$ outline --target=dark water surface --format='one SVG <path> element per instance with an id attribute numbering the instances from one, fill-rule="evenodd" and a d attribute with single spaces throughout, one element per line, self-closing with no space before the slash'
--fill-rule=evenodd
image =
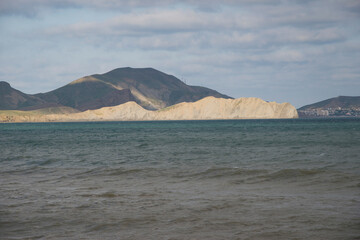
<path id="1" fill-rule="evenodd" d="M 131 122 L 0 124 L 0 239 L 360 239 L 360 119 L 297 120 L 180 121 L 166 122 Z"/>

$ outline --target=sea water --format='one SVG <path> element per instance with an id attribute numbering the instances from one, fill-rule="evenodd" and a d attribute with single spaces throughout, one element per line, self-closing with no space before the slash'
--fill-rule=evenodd
<path id="1" fill-rule="evenodd" d="M 0 239 L 360 239 L 360 119 L 335 119 L 307 120 L 296 119 L 290 120 L 172 121 L 144 122 L 31 123 L 0 124 Z"/>

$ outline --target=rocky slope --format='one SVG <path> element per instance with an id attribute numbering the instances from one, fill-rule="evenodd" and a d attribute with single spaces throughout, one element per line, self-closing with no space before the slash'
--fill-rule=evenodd
<path id="1" fill-rule="evenodd" d="M 31 122 L 72 121 L 129 121 L 164 120 L 198 120 L 221 119 L 262 119 L 285 118 L 298 118 L 297 110 L 291 104 L 287 103 L 266 102 L 258 98 L 220 99 L 222 98 L 208 97 L 193 103 L 181 103 L 156 111 L 150 111 L 143 108 L 134 102 L 130 102 L 112 107 L 106 107 L 99 109 L 86 111 L 77 113 L 47 114 L 40 114 L 34 111 L 0 111 L 0 122 Z"/>

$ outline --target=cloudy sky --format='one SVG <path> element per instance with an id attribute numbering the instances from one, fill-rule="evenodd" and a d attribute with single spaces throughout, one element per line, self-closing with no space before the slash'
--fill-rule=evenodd
<path id="1" fill-rule="evenodd" d="M 289 102 L 297 107 L 339 95 L 360 96 L 360 0 L 242 0 L 205 1 L 187 0 L 182 1 L 170 0 L 154 0 L 150 1 L 132 0 L 0 0 L 0 81 L 7 81 L 14 87 L 26 93 L 36 93 L 49 91 L 62 86 L 80 77 L 97 73 L 104 73 L 118 67 L 152 67 L 181 79 L 191 85 L 199 85 L 209 87 L 234 97 L 259 97 L 267 101 Z"/>

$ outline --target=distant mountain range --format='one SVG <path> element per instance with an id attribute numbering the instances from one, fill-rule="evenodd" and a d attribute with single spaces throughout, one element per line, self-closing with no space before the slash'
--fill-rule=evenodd
<path id="1" fill-rule="evenodd" d="M 332 98 L 322 101 L 308 105 L 302 107 L 298 109 L 299 117 L 328 117 L 345 116 L 360 117 L 360 96 L 340 96 L 338 97 Z"/>
<path id="2" fill-rule="evenodd" d="M 232 98 L 209 88 L 187 85 L 176 77 L 164 73 L 152 68 L 118 68 L 104 74 L 96 74 L 78 79 L 64 86 L 49 92 L 36 94 L 27 94 L 13 88 L 6 82 L 0 82 L 0 110 L 12 110 L 31 111 L 30 115 L 66 114 L 70 114 L 107 107 L 117 106 L 129 102 L 134 102 L 143 108 L 149 110 L 159 110 L 179 103 L 188 102 L 195 102 L 206 97 L 211 97 L 227 99 L 232 99 Z M 347 96 L 341 96 L 329 99 L 302 107 L 297 110 L 299 116 L 304 118 L 311 117 L 352 116 L 360 117 L 360 96 L 351 97 Z M 27 114 L 18 112 L 14 112 L 10 114 L 29 115 Z M 295 116 L 291 109 L 287 109 L 291 116 Z M 242 117 L 246 118 L 251 115 L 243 113 Z M 191 108 L 194 105 L 187 105 Z"/>
<path id="3" fill-rule="evenodd" d="M 71 108 L 75 111 L 81 111 L 97 109 L 104 107 L 115 106 L 131 101 L 134 101 L 144 108 L 151 110 L 155 110 L 170 106 L 182 102 L 194 102 L 208 96 L 213 96 L 219 98 L 232 98 L 214 90 L 203 87 L 187 85 L 176 77 L 164 73 L 152 68 L 131 68 L 118 68 L 104 74 L 97 74 L 81 78 L 55 90 L 45 93 L 41 93 L 32 95 L 24 93 L 11 87 L 7 82 L 0 82 L 0 110 L 32 110 L 58 107 L 64 109 L 64 107 Z"/>

